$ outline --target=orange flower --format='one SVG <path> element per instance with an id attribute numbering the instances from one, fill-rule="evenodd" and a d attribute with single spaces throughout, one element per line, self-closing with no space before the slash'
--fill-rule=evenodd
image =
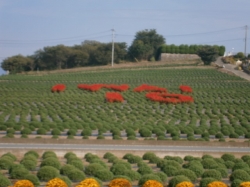
<path id="1" fill-rule="evenodd" d="M 53 178 L 55 179 L 52 179 L 49 181 L 48 182 L 46 185 L 46 187 L 68 187 L 68 185 L 62 180 L 58 178 Z"/>
<path id="2" fill-rule="evenodd" d="M 188 182 L 185 181 L 183 182 L 182 182 L 176 185 L 176 187 L 194 187 L 194 184 L 190 182 L 186 181 Z"/>
<path id="3" fill-rule="evenodd" d="M 112 182 L 111 180 L 108 186 L 111 187 L 132 187 L 131 183 L 127 179 L 121 178 L 115 178 L 117 179 L 113 179 Z"/>
<path id="4" fill-rule="evenodd" d="M 250 182 L 243 182 L 238 186 L 241 187 L 250 187 Z"/>
<path id="5" fill-rule="evenodd" d="M 13 187 L 34 187 L 33 183 L 28 180 L 20 180 L 16 182 Z"/>
<path id="6" fill-rule="evenodd" d="M 209 187 L 228 187 L 226 184 L 220 181 L 215 181 L 210 183 L 206 186 Z M 249 186 L 250 187 L 250 183 L 248 184 Z M 248 187 L 246 186 L 244 186 L 244 187 Z M 242 186 L 242 187 L 243 187 L 243 186 Z"/>
<path id="7" fill-rule="evenodd" d="M 163 185 L 159 182 L 155 180 L 149 180 L 145 182 L 142 187 L 163 187 Z"/>
<path id="8" fill-rule="evenodd" d="M 88 178 L 84 180 L 79 183 L 76 187 L 100 187 L 99 183 L 94 179 L 92 178 Z"/>

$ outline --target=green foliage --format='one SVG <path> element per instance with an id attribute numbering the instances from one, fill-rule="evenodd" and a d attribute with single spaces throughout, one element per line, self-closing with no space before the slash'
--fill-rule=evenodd
<path id="1" fill-rule="evenodd" d="M 212 182 L 217 181 L 217 179 L 211 178 L 202 178 L 200 182 L 200 186 L 198 187 L 207 187 L 208 184 Z"/>
<path id="2" fill-rule="evenodd" d="M 30 170 L 34 170 L 36 168 L 37 164 L 37 162 L 31 159 L 27 156 L 26 160 L 25 158 L 19 163 L 22 164 L 26 169 Z"/>
<path id="3" fill-rule="evenodd" d="M 160 177 L 154 174 L 146 174 L 142 176 L 138 182 L 138 185 L 141 186 L 147 181 L 150 180 L 155 180 L 161 183 L 163 182 L 161 181 Z"/>
<path id="4" fill-rule="evenodd" d="M 101 164 L 97 163 L 92 163 L 88 165 L 85 167 L 85 174 L 90 175 L 90 176 L 95 174 L 96 171 L 104 169 L 104 168 Z"/>
<path id="5" fill-rule="evenodd" d="M 58 159 L 53 157 L 48 157 L 42 161 L 40 167 L 49 166 L 51 166 L 59 170 L 60 170 L 61 166 L 61 165 Z"/>
<path id="6" fill-rule="evenodd" d="M 150 60 L 150 58 L 155 57 L 157 60 L 158 58 L 159 52 L 157 51 L 160 46 L 165 43 L 165 41 L 164 37 L 158 34 L 157 33 L 155 29 L 150 29 L 152 30 L 145 30 L 137 32 L 133 41 L 131 45 L 128 49 L 128 54 L 132 60 L 140 60 L 138 61 L 146 60 Z"/>
<path id="7" fill-rule="evenodd" d="M 69 174 L 70 170 L 72 170 L 76 169 L 75 166 L 68 164 L 66 164 L 62 166 L 60 170 L 60 174 L 68 176 L 67 175 Z"/>
<path id="8" fill-rule="evenodd" d="M 239 179 L 243 181 L 249 181 L 250 179 L 250 175 L 245 171 L 241 169 L 240 169 L 233 171 L 231 175 L 230 176 L 230 180 L 233 181 L 236 179 Z"/>
<path id="9" fill-rule="evenodd" d="M 0 187 L 4 187 L 12 185 L 11 184 L 11 183 L 9 179 L 2 175 L 0 175 Z"/>
<path id="10" fill-rule="evenodd" d="M 202 162 L 201 162 L 205 170 L 206 169 L 214 169 L 218 167 L 218 164 L 217 163 L 214 159 L 208 158 L 204 159 L 203 158 Z"/>
<path id="11" fill-rule="evenodd" d="M 31 181 L 35 186 L 39 186 L 40 184 L 40 182 L 37 176 L 33 174 L 29 174 L 27 175 L 22 179 L 25 179 Z"/>
<path id="12" fill-rule="evenodd" d="M 7 169 L 8 170 L 13 164 L 13 160 L 9 157 L 4 157 L 0 158 L 0 169 Z"/>
<path id="13" fill-rule="evenodd" d="M 49 157 L 52 157 L 57 158 L 56 154 L 54 153 L 56 152 L 50 151 L 45 151 L 42 156 L 43 159 L 45 159 Z"/>
<path id="14" fill-rule="evenodd" d="M 23 155 L 25 156 L 32 155 L 36 158 L 39 158 L 39 154 L 35 151 L 31 150 L 27 152 Z"/>
<path id="15" fill-rule="evenodd" d="M 219 53 L 218 49 L 212 46 L 203 46 L 199 48 L 197 52 L 197 53 L 201 59 L 204 63 L 206 65 L 210 65 L 211 63 L 211 62 L 215 61 L 219 54 Z"/>
<path id="16" fill-rule="evenodd" d="M 84 180 L 86 177 L 84 173 L 83 172 L 83 171 L 78 170 L 80 169 L 74 168 L 76 169 L 72 169 L 68 171 L 67 175 L 70 180 L 79 182 L 80 181 Z"/>
<path id="17" fill-rule="evenodd" d="M 102 170 L 97 170 L 94 175 L 94 176 L 103 181 L 108 181 L 112 179 L 113 179 L 113 173 L 110 171 L 106 169 L 100 169 Z"/>
<path id="18" fill-rule="evenodd" d="M 182 169 L 178 170 L 175 174 L 176 175 L 182 175 L 188 177 L 190 180 L 191 181 L 193 182 L 196 181 L 197 177 L 196 175 L 192 170 L 188 169 Z"/>
<path id="19" fill-rule="evenodd" d="M 147 165 L 143 165 L 139 167 L 137 171 L 139 173 L 142 175 L 153 173 L 153 171 L 151 167 Z"/>
<path id="20" fill-rule="evenodd" d="M 48 181 L 59 176 L 59 171 L 55 168 L 51 166 L 43 166 L 45 167 L 41 167 L 39 171 L 37 173 L 37 177 L 38 177 L 40 181 Z"/>
<path id="21" fill-rule="evenodd" d="M 220 172 L 218 170 L 214 169 L 212 169 L 204 171 L 203 175 L 202 173 L 202 178 L 213 178 L 219 181 L 220 181 L 222 177 Z"/>
<path id="22" fill-rule="evenodd" d="M 234 162 L 235 158 L 236 157 L 232 154 L 226 153 L 222 155 L 221 158 L 225 161 L 230 161 Z"/>
<path id="23" fill-rule="evenodd" d="M 29 172 L 26 168 L 22 167 L 17 167 L 13 169 L 12 170 L 10 174 L 10 177 L 13 179 L 21 179 L 25 178 L 25 176 L 29 174 Z"/>
<path id="24" fill-rule="evenodd" d="M 236 179 L 231 182 L 231 187 L 239 187 L 239 186 L 243 181 L 239 179 Z"/>
<path id="25" fill-rule="evenodd" d="M 185 181 L 186 182 L 191 182 L 189 178 L 183 175 L 177 175 L 179 176 L 174 176 L 169 182 L 169 187 L 174 187 L 178 184 Z"/>

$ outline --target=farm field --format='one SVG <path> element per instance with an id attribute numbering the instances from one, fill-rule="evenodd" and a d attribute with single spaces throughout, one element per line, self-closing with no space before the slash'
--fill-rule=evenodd
<path id="1" fill-rule="evenodd" d="M 123 178 L 129 180 L 133 186 L 141 186 L 149 179 L 158 181 L 165 186 L 173 187 L 180 182 L 190 182 L 197 186 L 206 187 L 208 183 L 215 181 L 220 181 L 231 187 L 237 187 L 241 182 L 250 180 L 250 169 L 249 165 L 250 159 L 250 155 L 244 155 L 238 158 L 231 154 L 224 154 L 220 157 L 214 157 L 206 153 L 201 157 L 196 157 L 188 155 L 182 158 L 177 156 L 170 156 L 166 155 L 162 157 L 158 157 L 152 152 L 147 152 L 142 156 L 138 156 L 131 153 L 124 154 L 122 157 L 118 157 L 110 152 L 106 152 L 103 156 L 98 156 L 91 153 L 86 153 L 84 157 L 79 157 L 73 152 L 68 152 L 62 157 L 58 157 L 54 151 L 46 151 L 40 155 L 35 151 L 26 151 L 22 158 L 17 158 L 14 153 L 6 153 L 0 157 L 0 181 L 9 180 L 12 184 L 21 179 L 29 179 L 35 186 L 40 187 L 45 186 L 48 181 L 54 178 L 58 177 L 65 181 L 69 187 L 78 185 L 83 180 L 90 177 L 95 178 L 101 182 L 103 186 L 108 186 L 112 179 L 117 178 Z"/>
<path id="2" fill-rule="evenodd" d="M 85 71 L 72 73 L 40 75 L 9 75 L 0 77 L 0 129 L 1 137 L 32 138 L 40 137 L 55 138 L 116 139 L 139 139 L 171 140 L 208 141 L 247 141 L 250 136 L 250 102 L 248 95 L 250 88 L 249 82 L 241 78 L 220 72 L 212 68 L 202 68 L 196 67 L 178 68 L 152 67 L 144 68 Z M 152 85 L 167 89 L 168 93 L 180 94 L 179 85 L 189 85 L 194 92 L 186 94 L 194 99 L 194 103 L 176 104 L 168 104 L 150 101 L 145 96 L 146 92 L 134 92 L 133 89 L 143 84 Z M 120 85 L 125 84 L 129 86 L 128 90 L 120 93 L 126 102 L 108 103 L 105 99 L 105 93 L 112 91 L 107 88 L 103 88 L 95 92 L 78 89 L 77 84 L 113 84 Z M 67 87 L 63 93 L 52 93 L 50 88 L 56 84 L 63 84 Z"/>

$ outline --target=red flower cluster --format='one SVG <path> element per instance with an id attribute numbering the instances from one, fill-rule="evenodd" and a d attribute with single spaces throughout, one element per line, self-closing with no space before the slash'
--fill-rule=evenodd
<path id="1" fill-rule="evenodd" d="M 194 101 L 192 97 L 190 96 L 188 96 L 180 94 L 171 94 L 155 92 L 151 92 L 146 94 L 146 98 L 147 98 L 152 101 L 155 101 L 165 103 L 171 103 L 175 104 L 180 103 L 189 103 Z"/>
<path id="2" fill-rule="evenodd" d="M 63 84 L 58 84 L 54 85 L 51 89 L 52 92 L 63 92 L 66 88 L 67 87 Z"/>
<path id="3" fill-rule="evenodd" d="M 142 85 L 135 88 L 134 91 L 137 92 L 149 91 L 154 92 L 167 92 L 167 89 L 155 86 L 144 84 L 142 84 Z"/>
<path id="4" fill-rule="evenodd" d="M 77 87 L 80 89 L 88 90 L 93 92 L 98 91 L 102 88 L 106 88 L 111 89 L 117 91 L 121 91 L 119 92 L 125 91 L 129 89 L 129 86 L 125 84 L 119 85 L 109 84 L 111 85 L 105 84 L 94 84 L 90 85 L 86 84 L 79 84 Z"/>
<path id="5" fill-rule="evenodd" d="M 107 92 L 105 97 L 107 102 L 112 102 L 110 103 L 115 102 L 123 102 L 124 100 L 121 94 L 116 92 Z"/>
<path id="6" fill-rule="evenodd" d="M 178 88 L 182 91 L 180 92 L 192 93 L 192 88 L 190 86 L 184 85 L 182 85 Z"/>

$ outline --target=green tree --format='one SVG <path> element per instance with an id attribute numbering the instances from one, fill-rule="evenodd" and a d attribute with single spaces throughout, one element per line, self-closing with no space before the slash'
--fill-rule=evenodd
<path id="1" fill-rule="evenodd" d="M 161 35 L 158 34 L 155 29 L 147 30 L 140 31 L 136 33 L 135 38 L 132 43 L 128 50 L 128 54 L 132 60 L 141 61 L 148 60 L 152 57 L 155 57 L 155 59 L 158 59 L 158 56 L 156 55 L 160 55 L 157 53 L 159 47 L 164 44 L 165 44 L 165 38 Z"/>
<path id="2" fill-rule="evenodd" d="M 198 55 L 204 63 L 206 65 L 210 65 L 211 63 L 211 62 L 215 61 L 219 54 L 218 48 L 216 48 L 212 46 L 205 45 L 205 46 L 200 47 L 197 52 Z"/>

